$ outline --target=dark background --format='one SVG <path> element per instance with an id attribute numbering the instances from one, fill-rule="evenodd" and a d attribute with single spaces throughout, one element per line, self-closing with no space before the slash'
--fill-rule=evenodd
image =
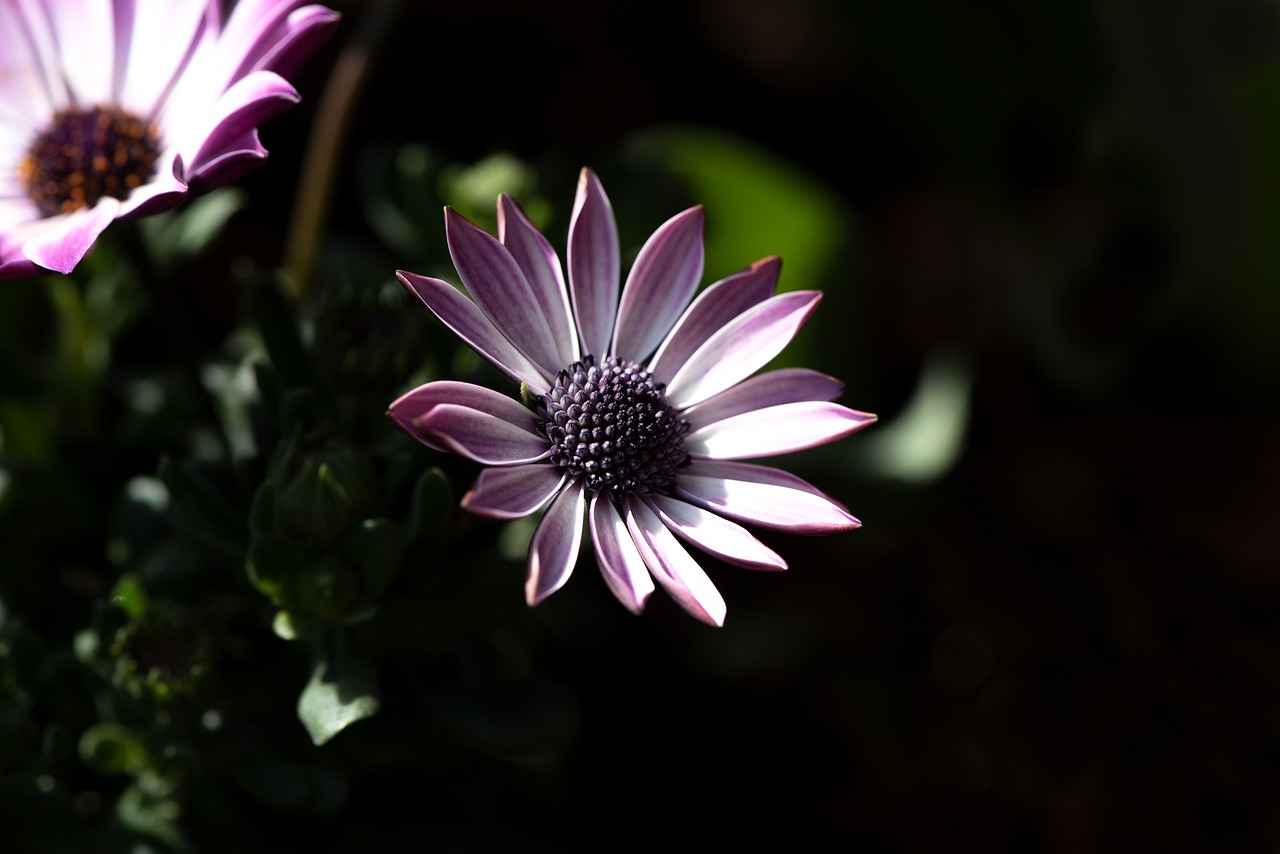
<path id="1" fill-rule="evenodd" d="M 270 164 L 239 183 L 251 202 L 232 223 L 226 253 L 193 275 L 216 277 L 235 253 L 273 266 L 328 80 L 349 46 L 371 37 L 370 68 L 347 126 L 325 229 L 334 246 L 379 242 L 367 219 L 367 159 L 381 146 L 418 142 L 441 162 L 466 164 L 508 152 L 534 168 L 553 244 L 562 248 L 578 168 L 593 166 L 610 194 L 630 251 L 667 217 L 701 199 L 696 181 L 671 181 L 652 142 L 662 129 L 699 127 L 746 146 L 829 199 L 835 252 L 819 261 L 784 254 L 783 287 L 821 287 L 825 300 L 795 344 L 807 364 L 846 380 L 845 405 L 879 414 L 880 422 L 857 436 L 780 461 L 848 505 L 865 528 L 827 539 L 761 534 L 791 568 L 771 575 L 703 561 L 729 606 L 723 629 L 692 621 L 659 590 L 641 618 L 617 606 L 587 556 L 568 584 L 496 641 L 503 652 L 475 666 L 528 672 L 528 706 L 472 696 L 411 656 L 383 662 L 383 711 L 316 749 L 292 722 L 296 672 L 282 673 L 280 707 L 259 712 L 289 724 L 288 751 L 346 781 L 324 808 L 277 809 L 211 799 L 194 813 L 193 839 L 219 838 L 222 810 L 253 850 L 592 851 L 681 844 L 891 852 L 1270 851 L 1280 848 L 1280 440 L 1280 325 L 1280 6 L 1270 0 L 972 0 L 707 0 L 598 3 L 343 2 L 340 34 L 294 79 L 305 100 L 261 129 Z M 785 248 L 769 244 L 770 221 L 790 222 L 785 206 L 755 213 L 760 239 L 741 249 L 720 225 L 738 213 L 708 202 L 708 255 L 741 266 Z M 951 384 L 924 421 L 959 439 L 904 446 L 923 379 L 943 375 Z M 230 292 L 191 287 L 205 338 L 215 346 L 236 321 Z M 420 257 L 400 259 L 384 244 L 373 279 L 389 280 L 395 267 L 447 261 L 437 207 Z M 531 728 L 554 736 L 544 751 L 513 735 Z M 502 577 L 517 597 L 522 569 L 513 562 Z M 406 299 L 404 317 L 441 336 Z M 446 464 L 462 489 L 475 468 Z M 390 27 L 365 29 L 390 8 Z"/>
<path id="2" fill-rule="evenodd" d="M 776 577 L 711 564 L 730 611 L 720 631 L 693 622 L 659 592 L 641 619 L 619 610 L 587 561 L 566 587 L 533 612 L 538 657 L 575 709 L 571 746 L 555 759 L 484 758 L 357 779 L 345 815 L 379 815 L 391 833 L 464 850 L 595 850 L 633 843 L 785 844 L 790 851 L 832 846 L 861 851 L 1266 851 L 1280 846 L 1280 678 L 1277 393 L 1276 235 L 1280 233 L 1280 8 L 1263 0 L 1212 2 L 876 2 L 703 0 L 636 4 L 404 3 L 398 25 L 377 51 L 352 138 L 416 139 L 461 162 L 505 150 L 540 166 L 548 199 L 565 214 L 578 166 L 593 165 L 621 209 L 634 176 L 621 152 L 650 127 L 691 122 L 733 132 L 797 166 L 846 205 L 847 252 L 819 284 L 829 295 L 806 333 L 822 368 L 848 381 L 845 404 L 880 414 L 880 424 L 831 448 L 798 455 L 790 465 L 848 504 L 865 529 L 826 540 L 765 536 L 792 566 Z M 942 354 L 961 365 L 966 389 L 959 454 L 931 476 L 905 480 L 875 464 L 875 432 L 892 430 L 928 362 Z M 277 153 L 310 122 L 306 104 L 263 133 Z M 333 228 L 359 228 L 351 181 L 340 181 Z M 314 106 L 328 65 L 320 60 L 298 84 Z M 271 179 L 265 170 L 245 185 L 259 197 Z M 354 31 L 363 5 L 345 4 Z"/>

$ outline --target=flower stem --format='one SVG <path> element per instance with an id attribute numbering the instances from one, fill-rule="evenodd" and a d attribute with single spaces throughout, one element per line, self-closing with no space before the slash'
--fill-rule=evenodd
<path id="1" fill-rule="evenodd" d="M 301 298 L 307 291 L 317 249 L 332 194 L 337 167 L 350 125 L 349 119 L 363 85 L 366 81 L 378 46 L 392 27 L 402 0 L 376 0 L 369 5 L 359 26 L 338 57 L 319 105 L 303 163 L 285 250 L 284 269 L 296 297 Z"/>

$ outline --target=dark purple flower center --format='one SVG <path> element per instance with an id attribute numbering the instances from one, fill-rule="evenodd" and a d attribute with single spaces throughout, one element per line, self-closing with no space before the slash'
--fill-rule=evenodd
<path id="1" fill-rule="evenodd" d="M 49 128 L 34 140 L 20 165 L 20 178 L 42 215 L 52 216 L 94 206 L 105 195 L 123 200 L 133 189 L 150 180 L 159 154 L 159 136 L 153 125 L 123 110 L 113 107 L 93 107 L 88 109 L 72 108 L 56 112 Z"/>
<path id="2" fill-rule="evenodd" d="M 599 367 L 590 355 L 558 372 L 554 387 L 544 396 L 548 419 L 541 426 L 552 445 L 551 462 L 561 467 L 592 491 L 608 491 L 614 498 L 671 490 L 678 470 L 688 464 L 690 458 L 682 440 L 690 426 L 665 399 L 665 384 L 655 382 L 651 374 L 633 362 L 609 357 Z"/>

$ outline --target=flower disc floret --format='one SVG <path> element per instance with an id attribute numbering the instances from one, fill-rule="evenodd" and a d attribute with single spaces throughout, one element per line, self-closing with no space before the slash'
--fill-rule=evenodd
<path id="1" fill-rule="evenodd" d="M 617 501 L 629 495 L 668 492 L 674 486 L 677 471 L 689 464 L 690 456 L 682 441 L 690 426 L 666 400 L 664 384 L 656 382 L 651 374 L 635 362 L 609 357 L 596 366 L 594 357 L 588 356 L 557 373 L 554 387 L 544 396 L 548 419 L 540 426 L 552 444 L 550 460 L 593 492 L 607 492 Z"/>
<path id="2" fill-rule="evenodd" d="M 102 198 L 107 196 L 122 200 L 152 177 L 160 151 L 158 132 L 153 125 L 121 109 L 96 107 L 85 109 L 75 107 L 55 112 L 51 125 L 33 141 L 20 165 L 20 179 L 43 216 L 54 216 L 94 206 Z"/>

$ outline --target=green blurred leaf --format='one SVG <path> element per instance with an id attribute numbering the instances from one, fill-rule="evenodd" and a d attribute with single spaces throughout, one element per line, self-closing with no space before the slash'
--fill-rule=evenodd
<path id="1" fill-rule="evenodd" d="M 248 195 L 240 188 L 226 187 L 191 200 L 174 210 L 138 221 L 145 239 L 157 263 L 162 266 L 167 266 L 185 258 L 195 257 L 203 253 L 222 232 L 231 217 L 245 206 Z"/>
<path id="2" fill-rule="evenodd" d="M 348 649 L 342 634 L 336 632 L 318 639 L 312 676 L 299 698 L 297 706 L 298 717 L 317 746 L 325 744 L 345 728 L 376 713 L 379 707 L 376 674 L 371 665 Z"/>
<path id="3" fill-rule="evenodd" d="M 821 180 L 779 154 L 748 139 L 719 129 L 694 125 L 668 125 L 647 130 L 634 137 L 627 148 L 640 158 L 658 161 L 662 168 L 678 176 L 707 211 L 706 269 L 708 281 L 728 275 L 768 255 L 780 255 L 785 261 L 778 291 L 821 288 L 834 263 L 856 235 L 855 223 L 842 199 Z"/>
<path id="4" fill-rule="evenodd" d="M 148 600 L 146 592 L 139 578 L 132 573 L 124 573 L 117 582 L 110 594 L 110 602 L 125 611 L 131 619 L 137 619 L 143 616 L 147 609 Z"/>
<path id="5" fill-rule="evenodd" d="M 103 722 L 90 727 L 83 734 L 79 742 L 79 755 L 86 766 L 103 775 L 129 774 L 138 775 L 149 765 L 149 758 L 145 749 L 132 733 L 120 724 L 112 722 Z"/>

